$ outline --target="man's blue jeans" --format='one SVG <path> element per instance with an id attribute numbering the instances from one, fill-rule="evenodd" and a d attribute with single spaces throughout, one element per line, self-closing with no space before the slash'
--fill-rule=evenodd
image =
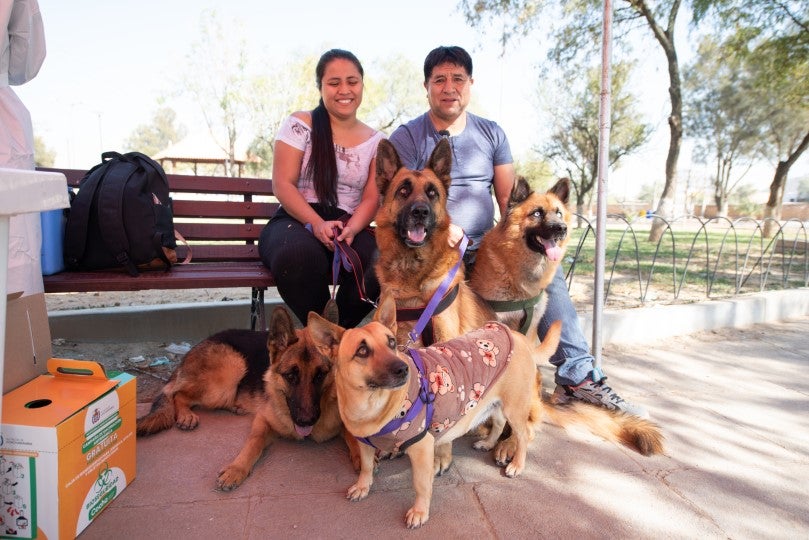
<path id="1" fill-rule="evenodd" d="M 538 332 L 540 339 L 544 339 L 548 329 L 555 320 L 562 320 L 562 326 L 561 342 L 555 354 L 551 357 L 550 361 L 556 368 L 555 380 L 557 384 L 571 385 L 575 386 L 584 381 L 594 368 L 594 359 L 580 325 L 577 313 L 569 295 L 561 266 L 559 266 L 552 281 L 545 290 L 547 297 L 547 308 L 538 326 Z M 604 375 L 594 378 L 597 383 Z"/>

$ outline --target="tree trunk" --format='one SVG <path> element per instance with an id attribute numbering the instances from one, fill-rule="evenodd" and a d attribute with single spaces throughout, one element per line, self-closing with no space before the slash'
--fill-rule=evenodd
<path id="1" fill-rule="evenodd" d="M 577 220 L 577 224 L 576 228 L 583 228 L 585 223 L 584 219 L 586 207 L 580 199 L 576 204 Z"/>
<path id="2" fill-rule="evenodd" d="M 764 226 L 762 234 L 765 238 L 769 238 L 773 236 L 779 227 L 773 220 L 780 220 L 781 216 L 783 199 L 785 187 L 789 171 L 791 167 L 809 146 L 809 132 L 807 132 L 801 142 L 793 153 L 784 160 L 778 163 L 770 189 L 770 194 L 764 209 Z"/>
<path id="3" fill-rule="evenodd" d="M 665 31 L 658 25 L 651 11 L 644 1 L 630 2 L 639 13 L 645 17 L 657 40 L 661 46 L 666 56 L 670 83 L 669 90 L 671 110 L 668 120 L 670 131 L 670 139 L 665 167 L 665 183 L 657 209 L 655 213 L 662 217 L 669 218 L 673 216 L 677 179 L 677 168 L 683 132 L 682 127 L 682 103 L 681 84 L 678 60 L 674 43 L 674 25 L 681 1 L 677 0 L 672 5 Z M 648 239 L 653 242 L 657 242 L 665 230 L 666 224 L 662 219 L 654 219 Z"/>

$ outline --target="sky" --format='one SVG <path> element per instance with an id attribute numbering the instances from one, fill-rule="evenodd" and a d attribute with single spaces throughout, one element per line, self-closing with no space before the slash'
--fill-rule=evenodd
<path id="1" fill-rule="evenodd" d="M 280 63 L 335 47 L 352 50 L 364 64 L 399 53 L 421 66 L 425 55 L 437 45 L 460 45 L 469 51 L 474 61 L 474 96 L 481 110 L 469 109 L 494 120 L 505 129 L 517 160 L 526 155 L 531 147 L 540 143 L 550 121 L 535 105 L 538 80 L 537 66 L 542 57 L 540 36 L 523 39 L 502 54 L 496 30 L 474 30 L 467 25 L 454 0 L 409 0 L 405 2 L 380 2 L 376 0 L 353 0 L 349 2 L 254 0 L 39 0 L 46 33 L 47 57 L 36 79 L 14 89 L 32 114 L 34 130 L 56 154 L 56 167 L 89 168 L 100 160 L 101 151 L 118 150 L 136 127 L 150 122 L 159 100 L 177 89 L 179 77 L 191 46 L 198 39 L 201 13 L 212 8 L 226 21 L 239 20 L 244 26 L 246 43 L 256 56 Z M 621 169 L 610 174 L 617 194 L 653 180 L 662 182 L 665 156 L 668 142 L 666 89 L 667 79 L 662 53 L 652 47 L 639 63 L 638 101 L 647 121 L 658 128 L 650 143 Z M 192 130 L 202 128 L 198 108 L 174 97 L 167 103 L 178 112 L 180 121 Z M 683 163 L 691 157 L 688 145 L 684 146 Z M 679 58 L 684 65 L 687 52 Z M 416 91 L 423 91 L 418 80 Z"/>

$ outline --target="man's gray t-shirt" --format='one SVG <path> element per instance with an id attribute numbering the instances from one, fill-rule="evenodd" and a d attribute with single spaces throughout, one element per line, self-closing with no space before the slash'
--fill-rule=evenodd
<path id="1" fill-rule="evenodd" d="M 495 166 L 513 162 L 509 144 L 503 129 L 495 122 L 468 113 L 466 126 L 460 134 L 449 137 L 452 153 L 451 186 L 448 199 L 448 209 L 453 223 L 461 227 L 473 242 L 469 249 L 476 249 L 484 233 L 492 227 L 494 218 L 494 204 L 492 196 L 492 188 Z M 425 113 L 396 129 L 388 139 L 396 149 L 405 167 L 417 170 L 423 169 L 441 136 L 430 121 L 429 114 Z"/>

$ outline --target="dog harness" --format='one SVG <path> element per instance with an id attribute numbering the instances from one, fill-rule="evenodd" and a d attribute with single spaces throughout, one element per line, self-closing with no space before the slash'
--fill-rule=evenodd
<path id="1" fill-rule="evenodd" d="M 402 451 L 422 438 L 429 431 L 440 441 L 441 435 L 453 427 L 463 415 L 472 414 L 481 399 L 503 372 L 511 358 L 514 340 L 508 327 L 498 322 L 490 322 L 483 327 L 454 339 L 423 348 L 409 350 L 411 355 L 409 367 L 412 371 L 407 394 L 397 415 L 376 434 L 359 440 L 381 450 L 394 453 Z"/>
<path id="2" fill-rule="evenodd" d="M 449 286 L 463 263 L 463 258 L 470 239 L 464 234 L 458 244 L 459 258 L 457 262 L 450 270 L 434 293 L 427 305 L 423 308 L 403 308 L 397 309 L 397 321 L 417 321 L 413 329 L 409 334 L 411 343 L 416 343 L 421 336 L 423 345 L 428 346 L 434 344 L 434 337 L 432 317 L 440 313 L 450 305 L 456 299 L 459 289 L 459 283 L 448 292 Z"/>
<path id="3" fill-rule="evenodd" d="M 533 308 L 540 300 L 542 296 L 542 290 L 540 293 L 534 297 L 520 300 L 484 300 L 496 313 L 503 313 L 520 310 L 524 312 L 519 332 L 527 336 L 533 321 Z"/>

